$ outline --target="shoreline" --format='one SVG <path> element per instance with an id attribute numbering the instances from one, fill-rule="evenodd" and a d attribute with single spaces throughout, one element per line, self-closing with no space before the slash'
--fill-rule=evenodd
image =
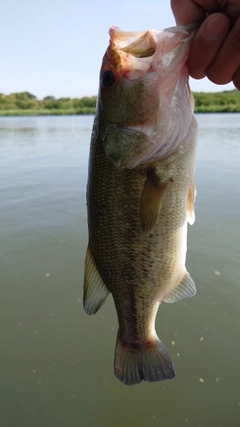
<path id="1" fill-rule="evenodd" d="M 78 110 L 68 111 L 70 110 L 57 110 L 59 109 L 53 110 L 22 110 L 18 109 L 20 110 L 0 110 L 0 117 L 4 117 L 9 116 L 9 117 L 20 116 L 55 116 L 84 115 L 95 115 L 95 111 L 94 109 L 87 112 L 82 112 Z"/>
<path id="2" fill-rule="evenodd" d="M 48 116 L 71 115 L 95 115 L 96 112 L 97 96 L 77 98 L 62 98 L 56 99 L 52 96 L 46 96 L 43 100 L 39 100 L 32 94 L 28 92 L 22 92 L 18 93 L 13 93 L 9 95 L 0 94 L 0 117 L 13 116 Z M 208 113 L 240 113 L 240 91 L 235 90 L 231 91 L 210 93 L 198 92 L 192 92 L 194 100 L 194 112 L 203 114 Z"/>
<path id="3" fill-rule="evenodd" d="M 69 110 L 52 110 L 48 111 L 30 110 L 18 110 L 8 111 L 10 110 L 2 111 L 0 109 L 0 117 L 19 117 L 42 116 L 71 116 L 76 115 L 80 116 L 95 115 L 95 111 L 88 112 L 84 112 L 74 111 L 69 112 Z M 240 113 L 240 109 L 238 110 L 234 110 L 230 108 L 228 109 L 227 108 L 220 110 L 214 109 L 209 110 L 195 109 L 194 112 L 196 114 L 211 114 L 232 113 Z"/>

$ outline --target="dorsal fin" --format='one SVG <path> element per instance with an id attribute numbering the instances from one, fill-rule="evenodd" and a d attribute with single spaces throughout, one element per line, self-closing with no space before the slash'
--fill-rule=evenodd
<path id="1" fill-rule="evenodd" d="M 106 286 L 101 277 L 96 265 L 89 245 L 88 246 L 85 261 L 84 287 L 84 308 L 87 314 L 91 315 L 96 313 L 105 301 L 109 293 L 109 291 Z"/>

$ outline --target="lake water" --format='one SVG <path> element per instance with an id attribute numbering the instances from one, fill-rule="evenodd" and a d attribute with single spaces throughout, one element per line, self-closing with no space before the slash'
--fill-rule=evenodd
<path id="1" fill-rule="evenodd" d="M 113 359 L 117 327 L 117 319 L 111 295 L 96 316 L 87 316 L 82 307 L 83 266 L 87 239 L 87 225 L 85 195 L 90 134 L 93 116 L 0 118 L 0 263 L 0 427 L 151 427 L 157 425 L 167 427 L 240 427 L 240 178 L 240 114 L 197 115 L 200 129 L 197 161 L 196 180 L 198 192 L 196 204 L 196 222 L 189 229 L 187 267 L 196 283 L 198 292 L 194 298 L 169 305 L 163 303 L 158 312 L 156 329 L 172 356 L 177 374 L 175 380 L 150 384 L 146 383 L 131 387 L 125 386 L 116 379 L 113 373 Z"/>

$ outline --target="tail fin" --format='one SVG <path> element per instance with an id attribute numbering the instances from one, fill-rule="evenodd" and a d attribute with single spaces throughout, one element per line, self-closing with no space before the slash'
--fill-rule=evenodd
<path id="1" fill-rule="evenodd" d="M 163 380 L 171 379 L 175 377 L 175 373 L 172 361 L 163 343 L 156 337 L 155 341 L 143 345 L 137 344 L 129 344 L 122 341 L 119 332 L 118 333 L 115 352 L 114 369 L 115 376 L 126 385 L 132 385 L 140 383 L 142 380 L 152 382 Z"/>

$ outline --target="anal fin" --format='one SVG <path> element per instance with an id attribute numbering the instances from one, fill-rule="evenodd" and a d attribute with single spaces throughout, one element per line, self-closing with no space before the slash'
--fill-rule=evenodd
<path id="1" fill-rule="evenodd" d="M 106 286 L 101 277 L 96 265 L 89 245 L 88 246 L 85 261 L 84 286 L 84 308 L 87 314 L 91 315 L 96 313 L 105 301 L 109 293 L 109 291 Z"/>
<path id="2" fill-rule="evenodd" d="M 166 298 L 164 298 L 164 302 L 171 303 L 177 302 L 179 300 L 186 298 L 193 297 L 196 293 L 196 288 L 195 284 L 188 271 L 185 271 L 184 275 L 177 286 L 168 294 Z"/>

